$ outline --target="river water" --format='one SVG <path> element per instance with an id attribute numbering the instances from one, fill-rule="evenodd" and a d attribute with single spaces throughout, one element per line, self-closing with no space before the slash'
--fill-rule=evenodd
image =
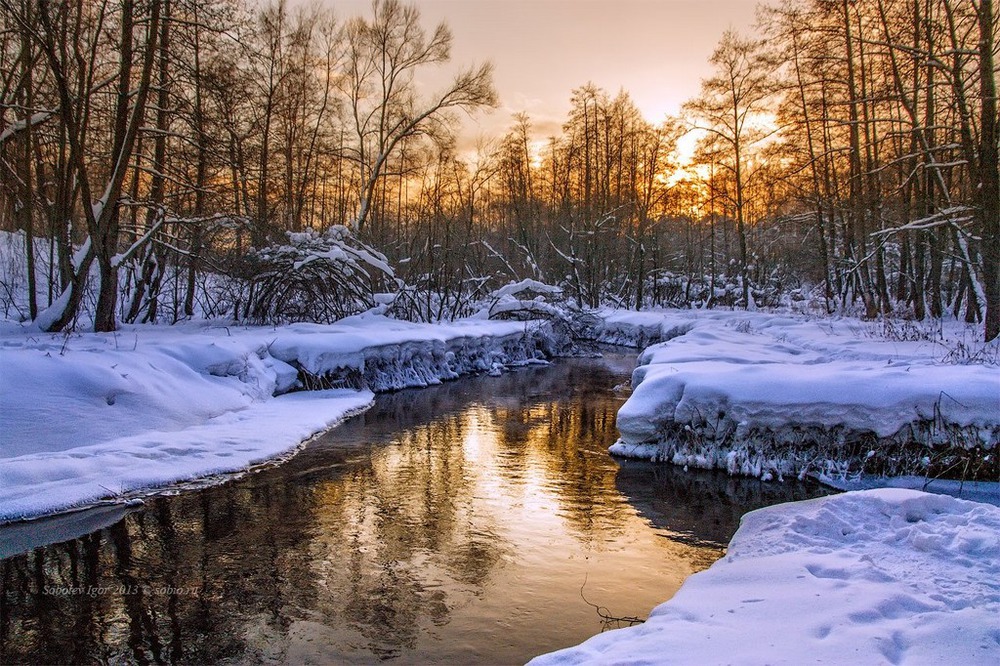
<path id="1" fill-rule="evenodd" d="M 291 460 L 219 486 L 150 498 L 141 509 L 96 515 L 107 528 L 0 560 L 0 663 L 100 662 L 265 663 L 521 663 L 532 656 L 580 642 L 608 625 L 595 608 L 613 618 L 645 617 L 656 604 L 670 597 L 687 577 L 720 558 L 743 513 L 757 507 L 824 494 L 820 488 L 793 483 L 775 484 L 612 459 L 606 447 L 615 440 L 614 415 L 626 396 L 612 388 L 628 380 L 635 356 L 611 353 L 600 359 L 576 359 L 491 377 L 468 378 L 433 388 L 380 395 L 373 409 L 318 438 Z"/>

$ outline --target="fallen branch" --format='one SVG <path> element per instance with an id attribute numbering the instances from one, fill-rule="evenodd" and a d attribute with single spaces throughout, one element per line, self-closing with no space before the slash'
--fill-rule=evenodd
<path id="1" fill-rule="evenodd" d="M 608 608 L 590 602 L 584 595 L 584 589 L 587 582 L 587 575 L 580 589 L 580 596 L 586 604 L 594 608 L 596 612 L 601 619 L 602 625 L 602 632 L 609 629 L 616 629 L 625 627 L 629 627 L 644 623 L 645 619 L 634 616 L 623 616 L 621 617 L 612 615 Z"/>

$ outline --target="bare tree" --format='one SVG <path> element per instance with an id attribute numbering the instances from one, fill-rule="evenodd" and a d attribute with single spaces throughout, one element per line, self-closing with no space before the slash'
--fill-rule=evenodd
<path id="1" fill-rule="evenodd" d="M 747 218 L 747 163 L 749 150 L 772 133 L 760 125 L 761 115 L 770 110 L 766 103 L 772 95 L 770 75 L 772 68 L 762 54 L 758 42 L 743 38 L 731 31 L 727 30 L 709 61 L 715 66 L 715 74 L 702 82 L 701 96 L 687 103 L 685 109 L 701 121 L 695 127 L 709 133 L 727 146 L 728 158 L 719 164 L 732 172 L 734 187 L 734 204 L 740 245 L 741 285 L 744 307 L 751 307 L 749 287 L 749 256 L 747 240 L 747 228 L 750 222 Z"/>
<path id="2" fill-rule="evenodd" d="M 998 169 L 998 143 L 1000 139 L 1000 121 L 998 117 L 996 75 L 994 64 L 994 36 L 997 21 L 992 0 L 980 0 L 978 8 L 979 36 L 979 74 L 981 99 L 978 202 L 980 210 L 983 239 L 983 260 L 986 308 L 985 327 L 985 340 L 990 341 L 1000 336 L 1000 173 Z"/>
<path id="3" fill-rule="evenodd" d="M 38 3 L 35 17 L 5 2 L 5 9 L 41 51 L 57 102 L 56 112 L 68 147 L 67 168 L 62 175 L 69 180 L 60 187 L 66 192 L 60 211 L 67 245 L 71 242 L 74 214 L 82 216 L 87 239 L 64 268 L 66 274 L 62 294 L 34 319 L 43 330 L 60 331 L 75 318 L 93 261 L 97 261 L 100 279 L 94 322 L 96 331 L 114 330 L 118 290 L 118 269 L 128 256 L 150 239 L 147 234 L 121 254 L 119 223 L 122 190 L 146 111 L 161 23 L 162 0 L 152 0 L 140 7 L 131 0 L 121 0 L 117 3 L 62 5 Z M 97 147 L 102 138 L 90 128 L 99 89 L 113 86 L 115 90 L 109 112 L 110 150 Z M 138 40 L 145 48 L 135 46 Z"/>
<path id="4" fill-rule="evenodd" d="M 452 34 L 444 23 L 438 25 L 429 37 L 420 24 L 419 10 L 413 5 L 404 5 L 397 0 L 373 0 L 371 19 L 355 18 L 347 24 L 347 64 L 343 84 L 356 143 L 351 152 L 359 172 L 358 210 L 353 223 L 357 230 L 362 230 L 370 214 L 376 189 L 390 156 L 405 138 L 441 132 L 444 113 L 450 109 L 472 110 L 496 105 L 496 96 L 492 83 L 492 64 L 486 64 L 460 72 L 447 88 L 427 99 L 418 99 L 414 75 L 428 66 L 449 61 Z"/>

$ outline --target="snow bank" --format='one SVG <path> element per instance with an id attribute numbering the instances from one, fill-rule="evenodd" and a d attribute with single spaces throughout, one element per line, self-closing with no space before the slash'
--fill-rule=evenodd
<path id="1" fill-rule="evenodd" d="M 888 489 L 858 492 L 766 508 L 746 514 L 725 558 L 687 580 L 674 598 L 656 608 L 645 624 L 597 635 L 578 646 L 535 658 L 534 666 L 593 663 L 676 664 L 930 663 L 1000 664 L 1000 508 L 917 491 Z"/>
<path id="2" fill-rule="evenodd" d="M 602 343 L 634 347 L 642 349 L 650 345 L 682 335 L 688 332 L 693 326 L 687 318 L 672 318 L 666 312 L 657 311 L 603 310 L 598 312 L 599 321 L 590 334 L 595 340 Z"/>
<path id="3" fill-rule="evenodd" d="M 960 326 L 931 335 L 914 328 L 887 336 L 873 325 L 851 320 L 815 320 L 762 313 L 677 311 L 660 313 L 618 313 L 605 317 L 602 338 L 664 339 L 642 352 L 632 379 L 634 392 L 618 413 L 619 441 L 610 448 L 614 454 L 656 460 L 759 477 L 812 473 L 844 475 L 851 455 L 876 456 L 887 445 L 920 445 L 929 453 L 934 446 L 995 448 L 1000 436 L 1000 374 L 996 363 L 951 363 L 956 349 L 965 351 L 967 360 L 987 359 L 995 350 L 975 346 L 970 333 Z"/>
<path id="4" fill-rule="evenodd" d="M 201 323 L 170 327 L 136 326 L 111 334 L 49 335 L 7 322 L 0 327 L 0 522 L 41 515 L 184 480 L 242 470 L 295 449 L 304 440 L 371 404 L 373 391 L 430 385 L 474 371 L 496 372 L 508 365 L 536 362 L 548 340 L 545 327 L 536 323 L 473 321 L 431 326 L 362 315 L 328 326 L 299 324 L 285 327 L 226 327 Z M 323 391 L 288 393 L 306 383 Z"/>
<path id="5" fill-rule="evenodd" d="M 239 411 L 228 412 L 199 424 L 175 431 L 150 431 L 93 445 L 73 446 L 51 452 L 43 450 L 0 460 L 0 522 L 39 515 L 89 503 L 108 497 L 126 495 L 138 490 L 160 487 L 181 481 L 242 470 L 293 450 L 309 437 L 334 425 L 347 416 L 362 411 L 372 403 L 373 395 L 368 391 L 336 390 L 325 392 L 296 393 Z"/>
<path id="6" fill-rule="evenodd" d="M 335 325 L 295 324 L 280 328 L 281 335 L 267 342 L 268 354 L 302 371 L 306 380 L 329 384 L 363 385 L 376 391 L 428 386 L 475 372 L 489 371 L 498 367 L 528 363 L 542 357 L 550 342 L 549 325 L 536 322 L 503 322 L 480 320 L 467 320 L 435 325 L 406 322 L 373 315 L 362 315 L 342 320 Z"/>

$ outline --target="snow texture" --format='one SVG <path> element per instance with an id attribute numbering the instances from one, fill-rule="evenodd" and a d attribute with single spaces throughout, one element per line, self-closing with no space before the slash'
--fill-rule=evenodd
<path id="1" fill-rule="evenodd" d="M 559 287 L 550 285 L 531 279 L 525 279 L 518 282 L 513 282 L 494 291 L 485 299 L 491 303 L 486 312 L 489 318 L 499 318 L 514 317 L 522 319 L 568 319 L 568 313 L 560 306 L 547 302 L 545 298 L 559 298 L 564 291 Z"/>
<path id="2" fill-rule="evenodd" d="M 536 341 L 546 333 L 538 323 L 475 321 L 436 325 L 416 324 L 363 314 L 332 325 L 299 324 L 277 328 L 187 324 L 170 327 L 138 326 L 107 334 L 52 335 L 8 322 L 0 327 L 0 523 L 56 512 L 208 475 L 236 472 L 294 450 L 305 440 L 372 404 L 374 391 L 426 386 L 472 372 L 496 372 L 509 365 L 537 362 Z M 310 378 L 327 390 L 288 393 Z"/>
<path id="3" fill-rule="evenodd" d="M 886 489 L 856 492 L 762 509 L 745 515 L 726 556 L 707 570 L 689 578 L 672 599 L 656 608 L 644 624 L 597 635 L 578 646 L 541 656 L 529 663 L 538 666 L 577 664 L 802 664 L 806 663 L 927 664 L 1000 664 L 1000 507 L 904 489 Z"/>
<path id="4" fill-rule="evenodd" d="M 621 438 L 610 450 L 617 455 L 658 460 L 764 478 L 793 474 L 835 474 L 838 448 L 847 443 L 866 441 L 995 448 L 1000 437 L 1000 373 L 996 364 L 997 344 L 975 346 L 971 333 L 959 325 L 934 333 L 914 328 L 888 331 L 851 319 L 814 319 L 762 313 L 674 311 L 657 313 L 607 312 L 597 337 L 604 341 L 642 343 L 663 340 L 642 352 L 632 379 L 634 392 L 618 413 L 617 424 Z"/>
<path id="5" fill-rule="evenodd" d="M 518 282 L 513 282 L 495 291 L 494 296 L 498 298 L 509 296 L 517 296 L 527 292 L 533 292 L 539 294 L 545 294 L 554 296 L 562 294 L 562 289 L 556 286 L 549 285 L 532 279 L 525 279 Z"/>

